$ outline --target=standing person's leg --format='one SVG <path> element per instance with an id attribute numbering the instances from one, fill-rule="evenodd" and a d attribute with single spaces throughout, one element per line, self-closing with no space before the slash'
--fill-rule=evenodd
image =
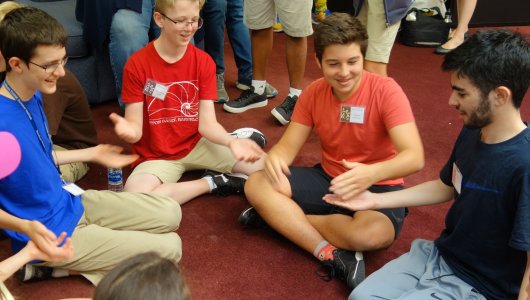
<path id="1" fill-rule="evenodd" d="M 275 20 L 275 6 L 273 0 L 244 0 L 244 22 L 251 31 L 252 60 L 253 70 L 253 76 L 251 88 L 243 91 L 237 99 L 224 104 L 223 110 L 233 113 L 242 113 L 249 109 L 266 106 L 268 103 L 266 89 L 266 72 L 269 58 L 272 52 L 273 38 L 272 26 Z"/>
<path id="2" fill-rule="evenodd" d="M 169 259 L 178 262 L 182 254 L 181 238 L 174 232 L 180 226 L 181 214 L 180 206 L 170 198 L 152 194 L 130 193 L 116 193 L 108 191 L 89 191 L 84 193 L 82 199 L 85 212 L 72 235 L 72 240 L 75 250 L 74 258 L 58 263 L 43 263 L 44 266 L 64 269 L 78 272 L 95 284 L 112 268 L 123 259 L 143 252 L 154 251 Z"/>
<path id="3" fill-rule="evenodd" d="M 216 64 L 217 86 L 218 102 L 225 102 L 229 100 L 228 94 L 225 89 L 224 80 L 225 65 L 224 62 L 224 41 L 225 21 L 227 17 L 227 0 L 207 0 L 201 12 L 204 22 L 203 29 L 204 27 L 204 49 L 212 58 Z"/>
<path id="4" fill-rule="evenodd" d="M 388 64 L 392 48 L 400 25 L 400 21 L 387 27 L 384 5 L 383 1 L 379 0 L 366 0 L 363 4 L 358 16 L 359 20 L 365 25 L 368 35 L 368 45 L 364 63 L 364 70 L 384 76 L 388 76 L 387 71 L 387 64 Z"/>
<path id="5" fill-rule="evenodd" d="M 457 0 L 458 19 L 458 23 L 456 28 L 452 32 L 448 41 L 436 49 L 435 52 L 438 54 L 445 54 L 458 47 L 464 42 L 466 34 L 468 30 L 469 23 L 473 15 L 477 2 L 477 0 Z"/>
<path id="6" fill-rule="evenodd" d="M 227 8 L 226 23 L 227 33 L 233 50 L 235 62 L 238 69 L 238 77 L 237 82 L 250 86 L 253 74 L 252 71 L 252 55 L 250 47 L 251 46 L 249 31 L 243 21 L 243 0 L 227 0 Z"/>
<path id="7" fill-rule="evenodd" d="M 153 11 L 153 0 L 143 0 L 142 12 L 141 14 L 128 9 L 121 9 L 117 11 L 113 17 L 109 34 L 109 54 L 116 86 L 116 91 L 120 105 L 123 106 L 121 99 L 122 78 L 123 70 L 125 64 L 130 55 L 146 45 L 149 41 L 149 33 Z"/>
<path id="8" fill-rule="evenodd" d="M 303 86 L 307 53 L 307 37 L 313 33 L 311 18 L 311 14 L 312 2 L 305 0 L 293 0 L 289 1 L 277 1 L 278 15 L 282 23 L 283 32 L 287 35 L 286 46 L 286 60 L 290 84 L 289 93 L 282 104 L 274 108 L 271 112 L 274 117 L 283 125 L 289 123 L 296 101 L 301 93 Z"/>

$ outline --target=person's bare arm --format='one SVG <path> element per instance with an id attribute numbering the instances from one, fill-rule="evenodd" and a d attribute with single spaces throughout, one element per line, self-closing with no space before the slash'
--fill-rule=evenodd
<path id="1" fill-rule="evenodd" d="M 350 170 L 334 178 L 331 182 L 330 191 L 346 200 L 351 198 L 364 191 L 377 182 L 389 179 L 404 177 L 420 170 L 424 165 L 424 155 L 422 143 L 415 122 L 395 126 L 388 131 L 393 144 L 397 151 L 397 155 L 391 159 L 370 165 L 356 162 L 349 162 L 343 159 L 343 165 Z"/>
<path id="2" fill-rule="evenodd" d="M 280 184 L 280 178 L 284 175 L 289 175 L 289 167 L 306 141 L 312 131 L 311 127 L 294 122 L 291 122 L 277 144 L 268 152 L 268 156 L 265 165 L 265 172 L 273 184 Z"/>
<path id="3" fill-rule="evenodd" d="M 452 200 L 454 188 L 445 184 L 439 179 L 421 183 L 413 187 L 398 191 L 385 193 L 373 193 L 365 191 L 352 198 L 344 199 L 337 195 L 333 194 L 324 195 L 323 199 L 327 202 L 334 205 L 340 206 L 353 211 L 370 210 L 375 210 L 383 208 L 394 208 L 418 206 L 436 204 Z"/>
<path id="4" fill-rule="evenodd" d="M 527 262 L 525 271 L 521 285 L 518 300 L 530 300 L 530 252 L 527 251 Z"/>

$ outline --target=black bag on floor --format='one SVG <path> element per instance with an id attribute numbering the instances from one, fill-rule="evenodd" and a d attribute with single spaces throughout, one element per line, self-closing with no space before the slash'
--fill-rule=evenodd
<path id="1" fill-rule="evenodd" d="M 402 19 L 399 37 L 400 41 L 405 45 L 419 47 L 438 47 L 447 41 L 450 28 L 450 18 L 447 23 L 437 6 L 432 8 L 413 8 L 409 10 L 406 16 Z"/>

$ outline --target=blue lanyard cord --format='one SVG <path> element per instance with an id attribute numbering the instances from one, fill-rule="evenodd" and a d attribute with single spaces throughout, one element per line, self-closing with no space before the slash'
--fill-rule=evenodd
<path id="1" fill-rule="evenodd" d="M 34 119 L 32 115 L 18 95 L 5 80 L 3 84 L 8 91 L 11 95 L 17 102 L 26 114 L 31 124 L 35 131 L 37 137 L 42 147 L 45 154 L 51 159 L 52 163 L 56 168 L 60 175 L 61 173 L 58 164 L 54 161 L 52 153 L 53 153 L 53 146 L 51 140 L 51 135 L 49 131 L 48 127 L 45 121 L 46 119 L 42 113 L 42 106 L 40 111 L 43 122 L 44 127 L 50 143 L 49 156 L 43 139 L 37 127 Z"/>

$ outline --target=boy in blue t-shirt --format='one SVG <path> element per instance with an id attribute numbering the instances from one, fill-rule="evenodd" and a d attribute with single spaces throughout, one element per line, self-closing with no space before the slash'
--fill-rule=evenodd
<path id="1" fill-rule="evenodd" d="M 120 167 L 130 164 L 138 156 L 121 154 L 120 146 L 102 145 L 79 150 L 53 151 L 43 107 L 41 93 L 55 93 L 58 78 L 65 75 L 64 66 L 67 60 L 65 48 L 67 35 L 64 29 L 57 21 L 41 10 L 30 7 L 22 7 L 9 12 L 0 24 L 0 50 L 5 60 L 6 68 L 5 80 L 0 89 L 0 131 L 8 131 L 18 139 L 21 149 L 21 161 L 16 171 L 0 181 L 0 215 L 5 216 L 0 223 L 11 241 L 15 253 L 23 248 L 30 239 L 44 252 L 56 248 L 56 237 L 65 232 L 70 236 L 75 256 L 63 262 L 42 262 L 35 265 L 26 265 L 19 273 L 23 280 L 52 276 L 56 277 L 79 273 L 95 284 L 122 259 L 143 252 L 152 250 L 176 262 L 181 258 L 181 240 L 174 231 L 178 228 L 181 217 L 180 207 L 176 201 L 165 196 L 135 193 L 115 193 L 108 191 L 82 191 L 73 184 L 62 181 L 58 165 L 77 161 L 94 162 L 109 167 Z"/>
<path id="2" fill-rule="evenodd" d="M 405 190 L 381 194 L 364 193 L 352 199 L 343 199 L 335 195 L 326 195 L 325 201 L 356 211 L 376 208 L 414 206 L 441 203 L 455 199 L 446 216 L 444 229 L 435 241 L 415 240 L 409 252 L 392 261 L 370 276 L 351 293 L 349 299 L 528 299 L 530 264 L 530 130 L 521 118 L 520 105 L 530 83 L 530 45 L 521 35 L 506 30 L 480 31 L 446 56 L 442 68 L 450 73 L 453 92 L 448 103 L 459 112 L 465 126 L 455 143 L 451 156 L 441 171 L 439 179 L 427 182 Z"/>

